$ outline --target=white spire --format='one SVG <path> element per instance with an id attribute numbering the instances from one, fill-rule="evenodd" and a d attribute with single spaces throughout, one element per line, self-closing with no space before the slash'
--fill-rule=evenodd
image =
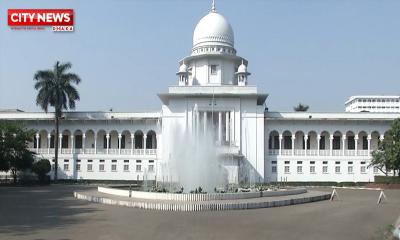
<path id="1" fill-rule="evenodd" d="M 216 12 L 215 4 L 215 0 L 212 0 L 212 5 L 211 12 Z"/>

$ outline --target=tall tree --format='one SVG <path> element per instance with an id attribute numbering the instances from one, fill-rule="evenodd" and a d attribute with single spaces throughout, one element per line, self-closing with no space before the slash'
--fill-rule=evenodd
<path id="1" fill-rule="evenodd" d="M 59 132 L 59 124 L 64 110 L 75 109 L 76 101 L 81 100 L 78 92 L 74 85 L 78 85 L 81 81 L 80 77 L 77 74 L 68 72 L 72 65 L 71 63 L 61 63 L 57 61 L 53 68 L 48 70 L 40 70 L 35 73 L 34 78 L 36 82 L 34 86 L 38 92 L 36 100 L 36 104 L 39 105 L 47 114 L 49 106 L 54 108 L 55 112 L 54 114 L 55 128 L 55 163 L 54 180 L 57 181 L 58 164 Z"/>
<path id="2" fill-rule="evenodd" d="M 370 166 L 376 167 L 382 172 L 386 175 L 393 170 L 393 176 L 396 172 L 400 175 L 400 119 L 396 119 L 392 122 L 390 130 L 385 135 L 384 140 L 379 143 L 378 149 L 372 152 L 372 158 Z"/>
<path id="3" fill-rule="evenodd" d="M 27 145 L 29 142 L 33 140 L 34 132 L 33 130 L 27 130 L 17 123 L 13 123 L 2 121 L 0 124 L 0 171 L 4 171 L 6 172 L 10 171 L 13 177 L 14 183 L 16 183 L 17 177 L 18 172 L 28 169 L 31 167 L 34 160 L 34 153 L 30 152 Z"/>
<path id="4" fill-rule="evenodd" d="M 293 107 L 294 111 L 299 112 L 304 112 L 308 111 L 309 107 L 308 105 L 305 105 L 301 103 L 300 102 L 297 106 Z"/>

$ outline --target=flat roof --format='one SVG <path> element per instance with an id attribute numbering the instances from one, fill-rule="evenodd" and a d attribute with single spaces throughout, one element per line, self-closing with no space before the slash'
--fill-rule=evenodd
<path id="1" fill-rule="evenodd" d="M 338 113 L 331 112 L 327 113 L 317 112 L 265 112 L 265 118 L 271 120 L 388 120 L 390 121 L 400 117 L 400 113 L 395 113 L 361 112 L 336 112 Z"/>
<path id="2" fill-rule="evenodd" d="M 114 119 L 121 120 L 129 120 L 152 119 L 156 119 L 161 117 L 161 112 L 144 112 L 140 113 L 126 112 L 103 112 L 99 111 L 95 112 L 87 111 L 89 112 L 65 112 L 64 116 L 66 120 L 110 120 Z M 54 112 L 45 113 L 43 112 L 0 112 L 0 120 L 50 120 L 54 119 Z"/>

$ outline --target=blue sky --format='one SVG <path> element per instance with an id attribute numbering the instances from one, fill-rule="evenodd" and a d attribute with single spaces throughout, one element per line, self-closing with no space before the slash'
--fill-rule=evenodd
<path id="1" fill-rule="evenodd" d="M 32 1 L 2 0 L 0 4 L 0 108 L 17 108 L 27 111 L 41 111 L 36 105 L 33 75 L 36 70 L 50 68 L 56 60 L 69 61 L 73 64 L 73 71 L 81 76 L 82 82 L 78 87 L 82 98 L 76 110 L 85 111 L 107 110 L 140 112 L 160 110 L 161 103 L 156 94 L 167 90 L 168 86 L 177 84 L 175 73 L 178 68 L 178 60 L 189 54 L 192 46 L 192 35 L 195 25 L 210 10 L 211 0 L 131 0 L 76 1 L 72 0 L 38 0 Z M 400 1 L 396 0 L 295 0 L 216 0 L 217 10 L 229 20 L 235 32 L 235 47 L 239 55 L 249 60 L 250 84 L 258 86 L 260 92 L 269 93 L 267 104 L 270 110 L 291 111 L 293 106 L 300 102 L 310 105 L 310 111 L 344 111 L 344 103 L 349 96 L 364 94 L 400 94 Z M 7 25 L 7 8 L 73 8 L 75 13 L 75 33 L 54 33 L 49 29 L 42 31 L 12 31 Z"/>

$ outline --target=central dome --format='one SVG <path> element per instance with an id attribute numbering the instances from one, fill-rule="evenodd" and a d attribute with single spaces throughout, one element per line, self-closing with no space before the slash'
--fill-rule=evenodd
<path id="1" fill-rule="evenodd" d="M 234 35 L 233 30 L 231 26 L 224 16 L 214 11 L 212 11 L 202 18 L 196 26 L 193 36 L 193 48 L 206 45 L 221 45 L 225 46 L 234 47 Z"/>

